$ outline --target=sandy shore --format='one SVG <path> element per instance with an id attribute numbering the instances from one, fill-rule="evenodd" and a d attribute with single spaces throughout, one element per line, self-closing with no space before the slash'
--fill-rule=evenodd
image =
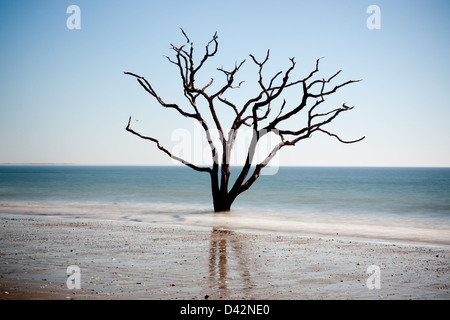
<path id="1" fill-rule="evenodd" d="M 179 226 L 166 226 L 140 223 L 31 216 L 1 216 L 0 221 L 0 299 L 199 299 L 272 299 L 276 300 L 309 299 L 450 299 L 450 247 L 444 245 L 401 243 L 343 238 L 337 235 L 333 238 L 309 235 L 235 231 L 218 228 L 207 228 Z M 69 289 L 67 268 L 73 265 L 80 267 L 80 289 Z M 380 289 L 368 289 L 367 282 L 373 285 L 376 274 L 367 274 L 367 268 L 373 264 L 379 267 Z"/>

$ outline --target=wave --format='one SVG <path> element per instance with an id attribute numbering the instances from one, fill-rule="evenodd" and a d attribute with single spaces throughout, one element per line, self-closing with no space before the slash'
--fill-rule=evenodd
<path id="1" fill-rule="evenodd" d="M 63 217 L 108 220 L 125 221 L 166 225 L 185 225 L 202 227 L 241 230 L 263 231 L 304 235 L 312 234 L 316 235 L 349 237 L 422 242 L 450 245 L 450 226 L 447 220 L 437 220 L 413 217 L 398 217 L 386 215 L 356 215 L 343 212 L 338 213 L 303 211 L 298 210 L 294 212 L 269 209 L 259 209 L 237 208 L 228 213 L 214 213 L 208 205 L 183 203 L 177 204 L 161 202 L 157 203 L 138 203 L 134 202 L 124 203 L 48 201 L 44 202 L 34 201 L 0 202 L 0 214 L 54 216 Z"/>

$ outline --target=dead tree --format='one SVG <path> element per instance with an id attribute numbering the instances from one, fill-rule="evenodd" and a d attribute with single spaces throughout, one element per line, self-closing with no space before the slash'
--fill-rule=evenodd
<path id="1" fill-rule="evenodd" d="M 238 105 L 227 99 L 224 94 L 233 89 L 240 88 L 243 82 L 235 83 L 237 74 L 245 62 L 236 63 L 232 70 L 225 70 L 223 67 L 216 69 L 225 75 L 225 81 L 214 92 L 210 92 L 214 79 L 201 86 L 195 84 L 196 76 L 208 60 L 218 52 L 217 32 L 207 44 L 202 58 L 197 64 L 194 60 L 194 48 L 185 32 L 181 29 L 187 43 L 180 46 L 170 45 L 176 56 L 166 58 L 178 68 L 189 109 L 174 103 L 169 103 L 162 99 L 147 79 L 130 71 L 124 73 L 136 78 L 138 82 L 161 106 L 174 109 L 183 116 L 198 122 L 204 130 L 211 152 L 212 166 L 200 166 L 174 155 L 155 138 L 142 135 L 132 128 L 130 116 L 126 130 L 141 138 L 154 142 L 160 150 L 173 159 L 197 171 L 210 173 L 214 212 L 228 211 L 238 195 L 249 189 L 258 178 L 262 169 L 267 166 L 280 149 L 287 146 L 293 146 L 301 140 L 309 138 L 316 132 L 325 133 L 343 143 L 355 143 L 365 138 L 348 141 L 342 139 L 337 135 L 323 128 L 342 113 L 353 109 L 344 104 L 332 110 L 318 113 L 318 107 L 324 102 L 326 97 L 343 87 L 362 80 L 350 80 L 330 87 L 330 83 L 340 74 L 341 70 L 327 78 L 315 79 L 319 70 L 319 58 L 315 63 L 315 68 L 304 78 L 291 81 L 291 74 L 296 65 L 294 58 L 290 58 L 290 66 L 285 72 L 281 71 L 272 76 L 268 82 L 263 80 L 263 69 L 269 59 L 269 49 L 263 61 L 250 55 L 251 60 L 256 64 L 258 71 L 258 92 L 247 101 Z M 230 159 L 239 129 L 243 126 L 251 127 L 253 132 L 245 163 L 233 184 L 230 184 Z M 276 144 L 263 161 L 253 165 L 255 151 L 259 141 L 268 133 L 275 133 L 279 138 L 280 143 Z M 230 108 L 234 118 L 230 128 L 226 131 L 217 115 L 216 110 L 219 104 Z M 284 90 L 293 86 L 301 87 L 299 101 L 288 107 L 287 100 L 279 101 Z M 200 110 L 199 104 L 200 98 L 207 106 L 207 110 L 215 128 L 219 134 L 219 145 L 212 140 L 210 127 Z M 299 114 L 307 112 L 302 124 L 298 121 L 300 129 L 286 130 L 279 125 Z M 274 108 L 276 101 L 278 106 Z"/>

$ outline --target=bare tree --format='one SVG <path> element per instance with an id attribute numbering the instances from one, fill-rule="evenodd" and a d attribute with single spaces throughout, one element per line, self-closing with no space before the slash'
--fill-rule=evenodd
<path id="1" fill-rule="evenodd" d="M 315 132 L 321 132 L 333 137 L 343 143 L 355 143 L 365 138 L 348 141 L 342 139 L 337 135 L 323 128 L 335 119 L 341 113 L 353 109 L 344 104 L 340 107 L 325 112 L 317 113 L 318 107 L 324 102 L 326 97 L 336 92 L 341 88 L 361 80 L 350 80 L 330 87 L 330 83 L 340 74 L 341 70 L 327 78 L 315 79 L 318 72 L 320 59 L 316 59 L 315 68 L 303 79 L 291 80 L 291 74 L 296 65 L 294 58 L 290 58 L 290 66 L 285 72 L 281 71 L 272 76 L 269 81 L 263 81 L 263 69 L 269 59 L 270 51 L 268 50 L 264 59 L 260 61 L 250 54 L 251 61 L 256 64 L 258 71 L 258 92 L 245 102 L 237 105 L 223 96 L 230 90 L 240 88 L 243 82 L 236 83 L 236 75 L 246 60 L 236 64 L 232 70 L 226 70 L 222 67 L 217 70 L 224 74 L 226 80 L 214 92 L 210 92 L 214 79 L 200 87 L 195 84 L 196 76 L 208 60 L 218 52 L 217 32 L 207 44 L 202 58 L 198 63 L 194 63 L 194 46 L 182 28 L 181 30 L 186 40 L 186 44 L 180 46 L 170 45 L 176 56 L 166 58 L 178 68 L 189 110 L 174 103 L 168 103 L 159 96 L 152 85 L 142 76 L 129 72 L 124 73 L 136 78 L 139 83 L 161 106 L 174 109 L 184 117 L 191 118 L 198 122 L 204 130 L 211 152 L 212 166 L 200 166 L 174 155 L 155 138 L 142 135 L 132 128 L 130 116 L 126 130 L 139 137 L 156 143 L 158 148 L 172 158 L 197 171 L 210 173 L 214 212 L 228 211 L 238 195 L 249 189 L 258 178 L 262 169 L 269 163 L 281 148 L 294 145 L 301 140 L 308 138 Z M 253 132 L 245 163 L 235 181 L 230 186 L 230 159 L 239 129 L 243 126 L 251 127 Z M 255 151 L 262 138 L 270 132 L 279 136 L 279 141 L 262 161 L 253 166 Z M 217 105 L 229 107 L 234 116 L 234 120 L 226 132 L 216 112 Z M 200 111 L 199 104 L 200 98 L 207 106 L 208 111 L 219 134 L 219 145 L 213 141 L 209 125 Z M 286 100 L 279 97 L 286 89 L 295 86 L 301 88 L 300 100 L 288 109 Z M 280 127 L 285 121 L 299 114 L 302 111 L 306 112 L 303 128 L 290 130 Z M 272 108 L 277 101 L 278 107 Z"/>

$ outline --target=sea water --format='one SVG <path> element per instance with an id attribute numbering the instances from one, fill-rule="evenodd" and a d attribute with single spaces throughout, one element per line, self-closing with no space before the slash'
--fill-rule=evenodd
<path id="1" fill-rule="evenodd" d="M 97 166 L 5 165 L 0 167 L 0 214 L 21 214 L 131 221 L 144 223 L 181 224 L 221 228 L 262 230 L 303 234 L 316 234 L 387 239 L 397 239 L 450 244 L 450 168 L 377 168 L 355 167 L 280 167 L 275 175 L 261 175 L 251 188 L 238 197 L 229 213 L 215 214 L 212 209 L 211 189 L 209 175 L 186 167 L 120 166 Z M 239 168 L 232 168 L 232 179 L 239 172 Z"/>

